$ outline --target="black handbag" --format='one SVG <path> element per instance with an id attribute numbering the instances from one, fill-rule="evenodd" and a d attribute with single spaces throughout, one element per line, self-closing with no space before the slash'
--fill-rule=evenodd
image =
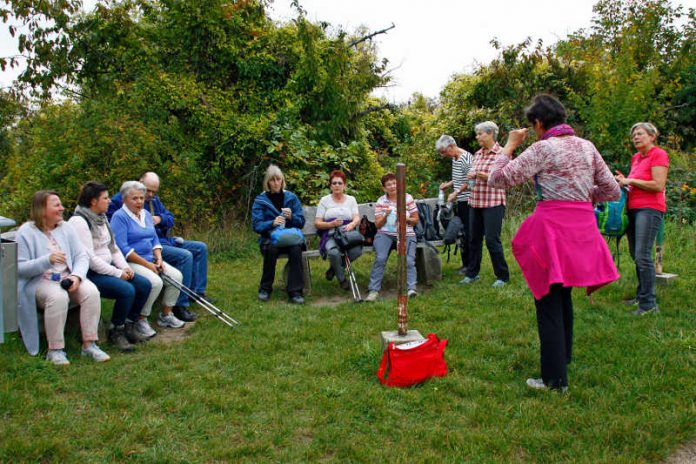
<path id="1" fill-rule="evenodd" d="M 338 227 L 334 229 L 333 238 L 339 248 L 343 251 L 347 251 L 347 250 L 357 246 L 362 246 L 364 242 L 364 238 L 359 231 L 355 230 L 347 231 L 343 230 L 343 227 Z"/>

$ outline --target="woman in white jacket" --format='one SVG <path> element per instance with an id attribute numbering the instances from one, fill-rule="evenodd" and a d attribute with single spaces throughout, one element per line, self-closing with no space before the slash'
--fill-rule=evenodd
<path id="1" fill-rule="evenodd" d="M 89 259 L 75 232 L 70 225 L 63 221 L 64 208 L 57 193 L 50 191 L 39 191 L 34 194 L 31 207 L 31 219 L 20 227 L 17 234 L 18 250 L 18 294 L 19 298 L 18 321 L 25 345 L 31 356 L 39 353 L 37 306 L 43 307 L 46 336 L 48 341 L 47 361 L 57 365 L 69 364 L 65 351 L 64 330 L 70 301 L 80 305 L 80 322 L 83 341 L 82 354 L 99 362 L 106 361 L 111 358 L 96 345 L 100 313 L 100 295 L 95 285 L 86 278 L 89 265 Z"/>

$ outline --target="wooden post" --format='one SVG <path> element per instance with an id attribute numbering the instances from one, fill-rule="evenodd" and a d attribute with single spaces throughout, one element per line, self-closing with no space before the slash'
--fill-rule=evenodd
<path id="1" fill-rule="evenodd" d="M 398 316 L 398 335 L 405 336 L 408 331 L 408 316 L 407 307 L 408 301 L 406 285 L 406 275 L 407 271 L 406 256 L 407 243 L 406 238 L 406 213 L 405 196 L 406 192 L 405 188 L 406 166 L 402 163 L 397 163 L 396 168 L 397 192 L 397 214 L 398 232 L 397 251 L 398 257 L 397 266 L 398 294 L 397 298 Z"/>

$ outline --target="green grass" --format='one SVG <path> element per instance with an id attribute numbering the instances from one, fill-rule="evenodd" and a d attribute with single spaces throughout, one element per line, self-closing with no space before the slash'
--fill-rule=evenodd
<path id="1" fill-rule="evenodd" d="M 657 290 L 662 314 L 634 319 L 620 302 L 635 286 L 635 275 L 624 244 L 620 281 L 598 292 L 591 306 L 581 289 L 575 290 L 575 358 L 570 367 L 570 392 L 566 395 L 528 390 L 523 380 L 538 373 L 538 341 L 531 297 L 509 252 L 512 283 L 499 291 L 489 288 L 494 279 L 485 250 L 481 281 L 468 288 L 458 285 L 458 256 L 444 267 L 444 279 L 409 304 L 410 327 L 450 340 L 445 355 L 451 373 L 411 389 L 391 389 L 380 386 L 375 375 L 381 357 L 379 332 L 396 328 L 395 300 L 389 299 L 373 304 L 354 305 L 336 284 L 323 280 L 324 262 L 313 260 L 314 290 L 303 307 L 290 306 L 279 288 L 267 305 L 255 300 L 261 261 L 256 255 L 235 260 L 214 260 L 209 293 L 217 297 L 220 306 L 244 324 L 234 332 L 212 317 L 203 317 L 182 343 L 144 345 L 133 355 L 113 354 L 110 362 L 100 366 L 78 358 L 78 341 L 71 340 L 67 351 L 73 365 L 61 369 L 26 354 L 15 334 L 0 349 L 0 462 L 539 462 L 619 463 L 660 462 L 681 444 L 696 438 L 696 313 L 694 301 L 696 230 L 669 226 L 665 271 L 679 273 L 678 281 Z M 373 256 L 367 255 L 356 262 L 359 282 L 365 287 Z M 384 286 L 395 288 L 393 257 Z M 508 221 L 504 239 L 507 243 L 518 221 Z M 344 297 L 346 303 L 321 305 L 327 297 Z"/>

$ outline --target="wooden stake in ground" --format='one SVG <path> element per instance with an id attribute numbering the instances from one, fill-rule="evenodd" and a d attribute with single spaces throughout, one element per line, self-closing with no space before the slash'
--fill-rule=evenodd
<path id="1" fill-rule="evenodd" d="M 406 168 L 403 163 L 397 163 L 396 168 L 397 194 L 397 217 L 398 231 L 397 252 L 398 256 L 397 267 L 397 271 L 398 293 L 397 297 L 398 317 L 398 335 L 405 336 L 408 331 L 408 320 L 407 305 L 408 301 L 406 285 L 406 275 L 407 271 L 406 258 L 406 251 L 407 247 L 406 236 L 406 223 L 405 186 Z"/>

